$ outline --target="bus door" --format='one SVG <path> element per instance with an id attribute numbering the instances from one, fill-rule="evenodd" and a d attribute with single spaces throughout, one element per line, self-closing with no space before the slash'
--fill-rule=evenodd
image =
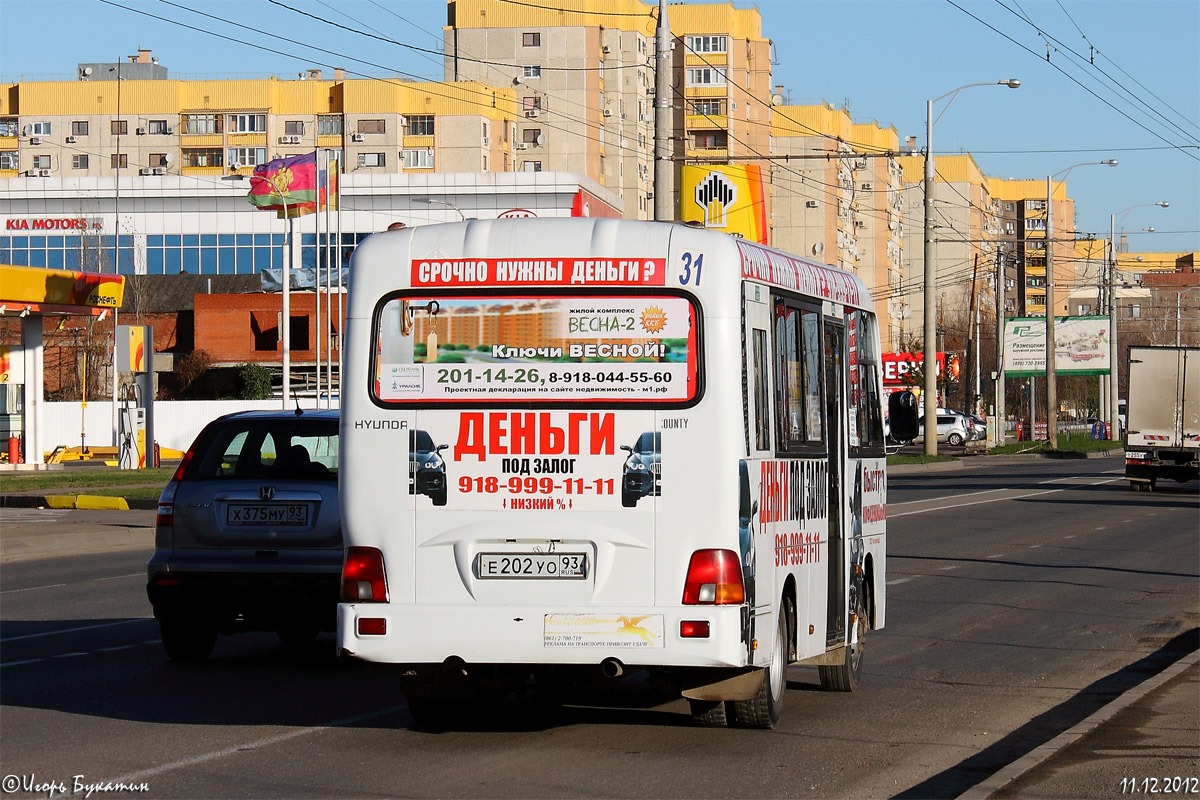
<path id="1" fill-rule="evenodd" d="M 756 630 L 773 631 L 771 616 L 776 597 L 772 534 L 759 524 L 760 462 L 772 456 L 771 428 L 772 413 L 771 368 L 772 361 L 769 337 L 771 314 L 768 288 L 746 283 L 744 287 L 744 323 L 743 399 L 744 407 L 743 432 L 748 456 L 739 466 L 739 543 L 749 616 L 745 634 L 749 663 L 753 663 L 756 652 L 763 659 L 771 657 L 765 648 L 753 649 Z"/>
<path id="2" fill-rule="evenodd" d="M 827 487 L 828 545 L 827 646 L 844 642 L 846 628 L 845 609 L 846 578 L 845 553 L 846 542 L 842 529 L 842 441 L 844 433 L 844 398 L 843 373 L 845 330 L 843 325 L 832 323 L 827 316 L 823 328 L 823 343 L 825 370 L 825 418 L 828 449 L 828 483 Z"/>

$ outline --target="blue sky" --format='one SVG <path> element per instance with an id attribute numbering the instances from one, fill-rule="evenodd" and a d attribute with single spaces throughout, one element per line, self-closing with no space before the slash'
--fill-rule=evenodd
<path id="1" fill-rule="evenodd" d="M 775 42 L 774 82 L 782 85 L 789 102 L 847 104 L 854 119 L 894 126 L 901 139 L 912 134 L 923 148 L 926 102 L 964 84 L 1018 77 L 1022 88 L 980 87 L 962 91 L 934 126 L 934 154 L 970 151 L 988 176 L 1041 179 L 1079 163 L 1117 158 L 1119 167 L 1079 166 L 1069 173 L 1068 192 L 1076 201 L 1076 230 L 1107 236 L 1110 216 L 1132 206 L 1166 200 L 1170 208 L 1134 207 L 1117 226 L 1128 231 L 1132 251 L 1200 252 L 1200 1 L 1184 0 L 759 0 L 764 35 Z M 263 0 L 0 0 L 0 27 L 7 33 L 0 54 L 0 78 L 71 77 L 78 62 L 114 61 L 144 46 L 178 77 L 294 76 L 301 68 L 338 66 L 369 74 L 403 73 L 441 79 L 441 59 L 344 31 Z M 325 19 L 421 47 L 439 50 L 446 3 L 432 0 L 278 0 Z M 277 39 L 278 35 L 337 52 L 333 56 Z M 246 41 L 247 45 L 216 38 L 205 30 Z M 147 15 L 162 17 L 199 28 L 194 30 Z"/>

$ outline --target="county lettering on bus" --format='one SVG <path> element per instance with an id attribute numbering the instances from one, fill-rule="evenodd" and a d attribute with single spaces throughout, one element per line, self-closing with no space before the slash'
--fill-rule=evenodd
<path id="1" fill-rule="evenodd" d="M 445 400 L 489 402 L 499 398 L 545 402 L 570 399 L 635 401 L 646 400 L 687 401 L 696 395 L 695 307 L 686 297 L 669 295 L 564 297 L 504 296 L 460 297 L 448 294 L 404 297 L 390 300 L 379 313 L 377 391 L 380 401 L 425 403 Z"/>
<path id="2" fill-rule="evenodd" d="M 411 284 L 415 287 L 553 286 L 664 286 L 666 279 L 665 258 L 640 258 L 606 259 L 533 258 L 527 259 L 413 259 Z"/>

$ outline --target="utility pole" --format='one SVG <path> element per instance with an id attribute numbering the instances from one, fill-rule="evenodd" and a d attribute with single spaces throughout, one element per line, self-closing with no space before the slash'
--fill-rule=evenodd
<path id="1" fill-rule="evenodd" d="M 1005 405 L 1004 350 L 1003 346 L 1005 323 L 1005 295 L 1006 287 L 1004 254 L 998 250 L 996 258 L 996 356 L 994 421 L 995 433 L 995 445 L 1002 446 L 1005 442 L 1005 432 L 1006 418 Z"/>
<path id="2" fill-rule="evenodd" d="M 977 373 L 978 361 L 975 351 L 978 345 L 978 325 L 974 332 L 974 341 L 972 343 L 970 321 L 973 317 L 977 319 L 978 311 L 977 278 L 979 254 L 975 253 L 972 275 L 971 294 L 969 301 L 968 326 L 968 339 L 966 353 L 968 361 L 965 380 L 966 388 L 963 408 L 970 413 L 975 413 L 975 397 L 978 392 L 978 378 L 972 386 L 972 376 Z"/>
<path id="3" fill-rule="evenodd" d="M 658 221 L 669 221 L 674 219 L 671 187 L 673 176 L 673 163 L 671 159 L 670 141 L 672 105 L 671 101 L 671 43 L 666 0 L 659 0 L 656 36 L 655 71 L 655 104 L 654 181 L 653 187 L 654 201 L 654 219 Z"/>
<path id="4" fill-rule="evenodd" d="M 1045 302 L 1046 336 L 1047 425 L 1048 443 L 1051 450 L 1057 449 L 1057 412 L 1055 326 L 1052 229 L 1052 176 L 1047 177 L 1046 226 L 1046 289 Z"/>

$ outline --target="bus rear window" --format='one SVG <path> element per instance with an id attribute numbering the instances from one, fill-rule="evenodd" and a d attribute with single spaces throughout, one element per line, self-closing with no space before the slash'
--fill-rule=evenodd
<path id="1" fill-rule="evenodd" d="M 696 400 L 698 389 L 698 321 L 695 307 L 686 297 L 669 295 L 631 296 L 498 296 L 422 295 L 391 298 L 380 306 L 375 320 L 374 399 L 383 404 L 414 404 L 456 402 L 651 402 L 679 406 Z"/>

